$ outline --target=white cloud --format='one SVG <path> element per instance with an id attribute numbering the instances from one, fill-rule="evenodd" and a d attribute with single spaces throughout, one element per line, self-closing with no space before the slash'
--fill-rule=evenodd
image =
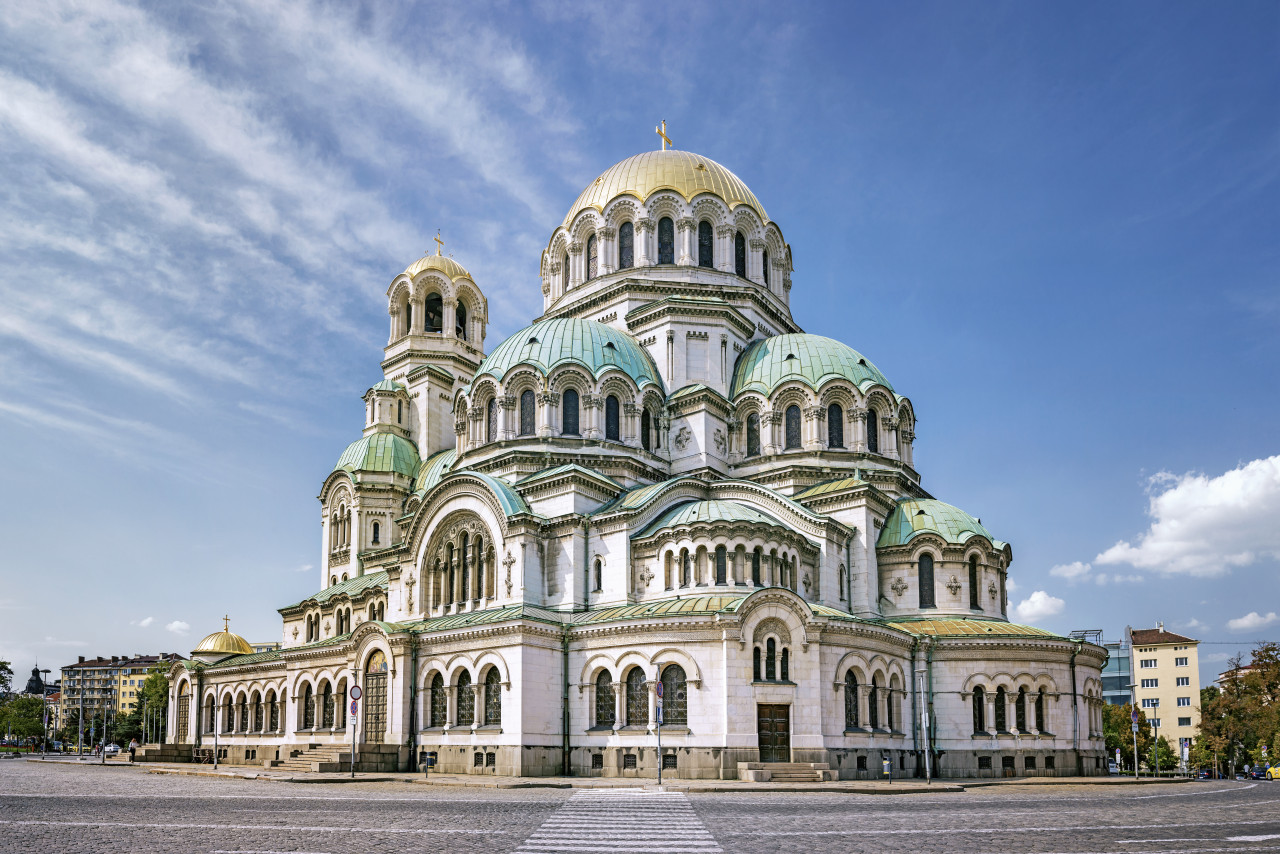
<path id="1" fill-rule="evenodd" d="M 1184 630 L 1207 630 L 1211 627 L 1206 623 L 1196 618 L 1191 618 L 1191 619 L 1178 625 L 1178 627 Z"/>
<path id="2" fill-rule="evenodd" d="M 313 565 L 307 564 L 308 565 L 303 565 L 296 568 L 295 572 L 307 572 L 313 570 Z"/>
<path id="3" fill-rule="evenodd" d="M 130 621 L 130 625 L 140 626 L 138 627 L 146 628 L 153 624 L 154 618 L 149 616 L 141 620 Z"/>
<path id="4" fill-rule="evenodd" d="M 1126 564 L 1164 574 L 1211 576 L 1223 574 L 1232 567 L 1250 565 L 1262 560 L 1280 558 L 1280 470 L 1280 455 L 1250 462 L 1216 477 L 1193 473 L 1178 476 L 1164 471 L 1149 480 L 1151 495 L 1148 511 L 1153 523 L 1134 545 L 1122 540 L 1093 559 L 1096 564 Z"/>
<path id="5" fill-rule="evenodd" d="M 1263 616 L 1254 611 L 1241 617 L 1229 620 L 1226 625 L 1229 631 L 1237 632 L 1252 631 L 1280 621 L 1280 615 L 1273 611 Z"/>
<path id="6" fill-rule="evenodd" d="M 1050 569 L 1050 575 L 1062 578 L 1073 584 L 1080 582 L 1092 582 L 1099 586 L 1103 586 L 1110 583 L 1133 583 L 1143 581 L 1143 576 L 1135 574 L 1126 575 L 1095 572 L 1091 563 L 1076 561 L 1069 564 L 1056 565 Z"/>
<path id="7" fill-rule="evenodd" d="M 180 636 L 185 636 L 189 631 L 190 627 L 188 623 L 180 620 L 176 620 L 166 624 L 165 628 L 170 632 Z"/>
<path id="8" fill-rule="evenodd" d="M 1028 597 L 1016 605 L 1014 609 L 1014 618 L 1021 623 L 1034 623 L 1040 620 L 1059 614 L 1064 610 L 1065 604 L 1064 600 L 1053 596 L 1042 590 L 1036 590 Z"/>
<path id="9" fill-rule="evenodd" d="M 1006 591 L 1010 594 L 1018 589 L 1018 586 L 1013 578 L 1008 578 L 1006 582 Z"/>

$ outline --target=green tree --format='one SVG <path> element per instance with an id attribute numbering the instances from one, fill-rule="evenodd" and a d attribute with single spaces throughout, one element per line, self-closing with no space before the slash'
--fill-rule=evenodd
<path id="1" fill-rule="evenodd" d="M 1112 756 L 1118 747 L 1122 758 L 1122 767 L 1132 770 L 1133 764 L 1133 739 L 1131 715 L 1133 708 L 1132 704 L 1116 705 L 1108 704 L 1103 706 L 1103 729 L 1108 756 Z M 1152 729 L 1143 711 L 1138 709 L 1138 748 L 1140 760 L 1147 763 L 1151 755 L 1152 739 Z"/>
<path id="2" fill-rule="evenodd" d="M 43 720 L 45 705 L 40 697 L 22 696 L 10 700 L 0 711 L 0 731 L 10 732 L 20 738 L 26 739 L 38 737 L 42 734 L 44 725 Z"/>
<path id="3" fill-rule="evenodd" d="M 1159 736 L 1157 742 L 1156 748 L 1158 767 L 1159 771 L 1169 771 L 1174 769 L 1178 766 L 1179 760 L 1179 756 L 1165 736 Z"/>
<path id="4" fill-rule="evenodd" d="M 12 684 L 13 672 L 10 661 L 0 660 L 0 696 L 6 695 L 10 692 Z"/>

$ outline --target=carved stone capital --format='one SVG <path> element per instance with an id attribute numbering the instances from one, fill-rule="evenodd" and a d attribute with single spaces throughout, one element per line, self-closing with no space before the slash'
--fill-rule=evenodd
<path id="1" fill-rule="evenodd" d="M 596 234 L 603 239 L 613 239 L 616 235 L 616 229 L 609 227 L 605 227 L 597 229 Z"/>
<path id="2" fill-rule="evenodd" d="M 652 231 L 656 225 L 651 218 L 646 217 L 638 219 L 634 222 L 634 226 L 637 232 L 643 233 Z"/>
<path id="3" fill-rule="evenodd" d="M 757 251 L 763 251 L 766 247 L 765 241 L 760 239 L 752 239 L 749 243 L 751 249 Z"/>
<path id="4" fill-rule="evenodd" d="M 575 241 L 569 245 L 568 252 L 573 255 L 580 255 L 583 251 L 583 244 Z"/>
<path id="5" fill-rule="evenodd" d="M 696 227 L 696 223 L 694 219 L 689 217 L 682 217 L 676 223 L 678 230 L 682 232 L 689 231 L 693 231 Z"/>

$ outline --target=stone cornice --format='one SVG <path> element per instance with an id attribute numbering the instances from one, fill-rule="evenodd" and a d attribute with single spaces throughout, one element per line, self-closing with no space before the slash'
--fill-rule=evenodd
<path id="1" fill-rule="evenodd" d="M 745 340 L 750 340 L 755 331 L 755 325 L 730 303 L 710 303 L 700 300 L 687 300 L 674 296 L 646 304 L 628 313 L 625 318 L 629 331 L 638 337 L 660 321 L 666 319 L 705 318 L 724 318 Z"/>

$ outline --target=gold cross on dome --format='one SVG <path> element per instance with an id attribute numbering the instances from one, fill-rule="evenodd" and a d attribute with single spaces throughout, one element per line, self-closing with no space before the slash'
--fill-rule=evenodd
<path id="1" fill-rule="evenodd" d="M 229 632 L 229 615 L 224 615 L 224 632 Z"/>
<path id="2" fill-rule="evenodd" d="M 667 150 L 668 146 L 674 148 L 674 145 L 666 133 L 666 124 L 665 119 L 662 121 L 660 126 L 655 127 L 655 133 L 661 137 L 662 141 L 662 150 Z"/>
<path id="3" fill-rule="evenodd" d="M 441 250 L 445 242 L 441 238 L 439 229 L 436 236 L 433 241 L 437 244 L 436 255 L 438 256 L 442 254 Z"/>

